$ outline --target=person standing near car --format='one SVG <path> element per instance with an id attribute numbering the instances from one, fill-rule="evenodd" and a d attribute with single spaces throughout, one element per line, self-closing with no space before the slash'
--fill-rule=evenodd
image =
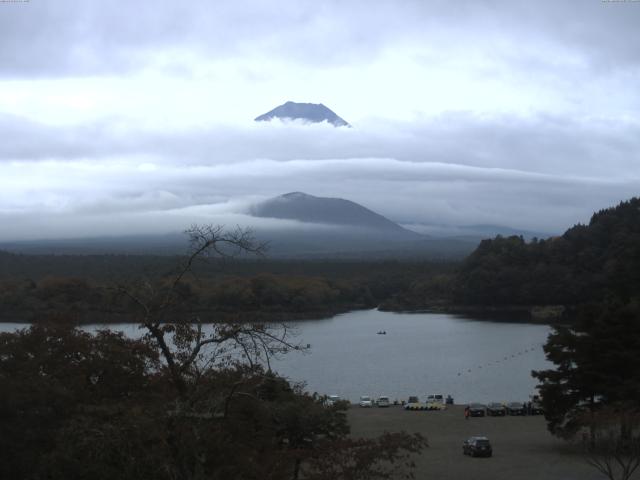
<path id="1" fill-rule="evenodd" d="M 466 420 L 468 420 L 470 415 L 470 411 L 469 406 L 465 406 L 464 412 L 464 416 Z"/>

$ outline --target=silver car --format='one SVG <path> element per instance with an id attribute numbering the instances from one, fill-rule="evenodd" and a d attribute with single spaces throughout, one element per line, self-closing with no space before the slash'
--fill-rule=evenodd
<path id="1" fill-rule="evenodd" d="M 370 396 L 361 396 L 360 398 L 359 405 L 360 407 L 369 408 L 373 407 L 373 401 Z"/>

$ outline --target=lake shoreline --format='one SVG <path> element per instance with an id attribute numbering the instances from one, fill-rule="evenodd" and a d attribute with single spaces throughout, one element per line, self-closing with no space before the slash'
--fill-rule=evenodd
<path id="1" fill-rule="evenodd" d="M 458 315 L 480 321 L 507 322 L 551 325 L 563 323 L 566 308 L 561 305 L 532 305 L 528 306 L 512 305 L 489 306 L 483 305 L 460 305 L 443 303 L 429 305 L 405 307 L 382 305 L 377 308 L 381 311 L 395 313 L 437 313 Z"/>
<path id="2" fill-rule="evenodd" d="M 202 323 L 265 323 L 302 322 L 324 320 L 342 314 L 353 312 L 371 310 L 401 314 L 422 314 L 427 313 L 455 315 L 479 321 L 552 325 L 563 323 L 564 306 L 555 305 L 543 306 L 522 306 L 516 305 L 502 306 L 462 305 L 438 304 L 415 307 L 393 307 L 383 304 L 376 306 L 357 304 L 342 305 L 319 310 L 301 311 L 242 311 L 238 312 L 220 311 L 195 312 L 201 319 Z M 90 312 L 79 312 L 59 313 L 58 318 L 68 318 L 69 323 L 76 325 L 111 324 L 140 324 L 141 322 L 122 312 L 88 311 Z M 32 324 L 54 322 L 56 320 L 37 320 L 38 316 L 33 312 L 22 314 L 15 312 L 4 312 L 0 317 L 0 323 L 17 323 Z"/>
<path id="3" fill-rule="evenodd" d="M 356 311 L 369 310 L 376 307 L 357 305 L 345 305 L 319 310 L 301 311 L 246 311 L 234 312 L 226 311 L 184 312 L 184 316 L 198 316 L 203 324 L 222 323 L 277 323 L 297 321 L 311 321 L 331 318 L 337 315 Z M 75 325 L 114 324 L 138 324 L 142 322 L 135 319 L 135 315 L 130 315 L 120 312 L 89 311 L 80 313 L 76 312 L 60 312 L 53 317 L 39 319 L 37 313 L 29 312 L 27 314 L 15 312 L 3 312 L 0 316 L 0 323 L 19 323 L 30 324 L 63 322 Z M 172 323 L 168 320 L 161 323 Z"/>

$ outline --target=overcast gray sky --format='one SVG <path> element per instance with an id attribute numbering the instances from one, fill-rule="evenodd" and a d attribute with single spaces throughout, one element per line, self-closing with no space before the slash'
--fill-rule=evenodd
<path id="1" fill-rule="evenodd" d="M 402 223 L 433 225 L 495 224 L 557 233 L 578 222 L 587 222 L 592 212 L 640 193 L 640 1 L 562 0 L 512 1 L 450 0 L 216 1 L 113 0 L 98 3 L 81 0 L 33 0 L 0 4 L 0 240 L 172 231 L 197 223 L 256 224 L 242 212 L 252 202 L 291 191 L 351 199 Z M 288 100 L 325 104 L 353 125 L 352 129 L 277 123 L 255 124 L 253 118 Z"/>

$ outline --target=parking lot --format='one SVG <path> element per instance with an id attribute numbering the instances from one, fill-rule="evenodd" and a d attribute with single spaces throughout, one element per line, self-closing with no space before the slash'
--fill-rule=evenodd
<path id="1" fill-rule="evenodd" d="M 554 437 L 547 432 L 544 416 L 477 417 L 464 419 L 464 406 L 454 405 L 443 411 L 407 411 L 397 406 L 386 408 L 361 408 L 354 406 L 348 411 L 353 436 L 368 437 L 395 431 L 419 432 L 427 437 L 430 446 L 421 456 L 416 458 L 416 479 L 495 480 L 595 480 L 604 478 L 594 468 L 587 465 L 578 448 Z M 471 435 L 487 435 L 493 446 L 493 458 L 472 458 L 462 454 L 462 442 Z"/>

